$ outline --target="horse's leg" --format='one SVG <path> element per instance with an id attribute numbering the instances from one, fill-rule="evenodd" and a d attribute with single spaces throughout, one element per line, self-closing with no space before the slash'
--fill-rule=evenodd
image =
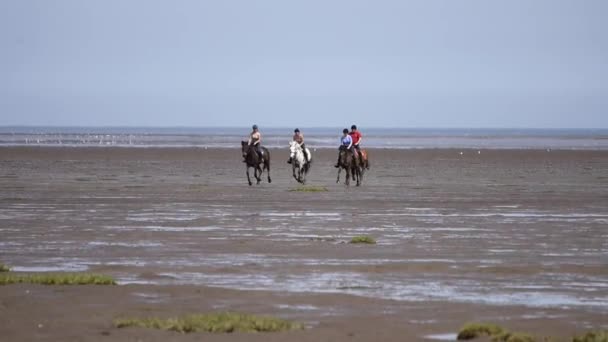
<path id="1" fill-rule="evenodd" d="M 256 185 L 257 184 L 260 184 L 261 180 L 261 176 L 263 172 L 259 165 L 255 167 L 255 170 L 254 175 L 257 181 Z"/>
<path id="2" fill-rule="evenodd" d="M 253 185 L 252 184 L 251 179 L 250 181 L 249 166 L 246 166 L 246 173 L 248 181 L 249 186 Z"/>
<path id="3" fill-rule="evenodd" d="M 303 166 L 305 167 L 300 169 L 300 173 L 301 183 L 304 184 L 306 183 L 306 177 L 305 179 L 306 173 L 305 166 Z"/>
<path id="4" fill-rule="evenodd" d="M 339 183 L 340 177 L 340 175 L 342 168 L 339 168 L 338 171 L 336 183 Z"/>
<path id="5" fill-rule="evenodd" d="M 362 167 L 360 168 L 359 177 L 359 183 L 362 183 L 363 178 L 364 174 L 364 168 Z"/>
<path id="6" fill-rule="evenodd" d="M 268 158 L 265 162 L 265 167 L 267 171 L 267 177 L 268 183 L 270 183 L 272 182 L 270 174 L 270 158 Z"/>
<path id="7" fill-rule="evenodd" d="M 350 185 L 350 180 L 351 174 L 350 176 L 351 171 L 350 168 L 351 170 L 350 166 L 345 168 L 346 174 L 346 179 L 345 183 L 347 187 L 348 186 Z"/>
<path id="8" fill-rule="evenodd" d="M 259 181 L 258 173 L 257 175 L 258 171 L 258 167 L 256 166 L 252 166 L 254 170 L 254 175 L 253 175 L 257 182 L 258 179 Z"/>

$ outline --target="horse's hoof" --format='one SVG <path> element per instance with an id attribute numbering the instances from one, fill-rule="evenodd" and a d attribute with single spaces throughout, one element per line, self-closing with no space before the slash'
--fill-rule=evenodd
<path id="1" fill-rule="evenodd" d="M 252 182 L 249 182 L 249 186 L 252 186 Z"/>
<path id="2" fill-rule="evenodd" d="M 267 180 L 269 181 L 267 182 L 272 183 L 272 180 L 270 179 Z"/>

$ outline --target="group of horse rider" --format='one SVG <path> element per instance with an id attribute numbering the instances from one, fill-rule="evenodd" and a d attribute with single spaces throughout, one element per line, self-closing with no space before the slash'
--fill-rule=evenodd
<path id="1" fill-rule="evenodd" d="M 362 135 L 358 130 L 356 125 L 352 125 L 350 133 L 347 128 L 343 128 L 343 135 L 340 140 L 340 148 L 343 149 L 350 150 L 357 159 L 361 153 L 360 144 L 362 140 Z M 262 156 L 261 142 L 262 136 L 257 125 L 252 125 L 252 131 L 249 136 L 248 145 L 253 146 L 260 157 Z M 305 147 L 304 136 L 298 128 L 295 128 L 292 140 L 296 142 L 301 147 L 305 157 L 306 162 L 309 162 L 310 158 Z M 292 164 L 292 158 L 290 157 L 287 163 Z M 334 165 L 337 169 L 339 166 L 339 162 Z"/>

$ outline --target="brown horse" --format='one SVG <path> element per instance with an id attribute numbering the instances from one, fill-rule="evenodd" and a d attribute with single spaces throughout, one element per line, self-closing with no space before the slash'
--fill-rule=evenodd
<path id="1" fill-rule="evenodd" d="M 362 158 L 360 165 L 362 169 L 369 170 L 369 156 L 367 151 L 363 149 L 361 149 L 360 152 L 361 160 Z"/>
<path id="2" fill-rule="evenodd" d="M 360 182 L 362 182 L 363 178 L 363 176 L 366 170 L 369 170 L 369 156 L 366 150 L 362 149 L 360 151 L 359 158 L 356 158 L 359 160 L 359 164 Z"/>
<path id="3" fill-rule="evenodd" d="M 262 152 L 262 156 L 260 157 L 257 152 L 255 147 L 248 145 L 248 142 L 242 140 L 242 155 L 245 160 L 246 166 L 246 173 L 249 186 L 253 185 L 250 179 L 249 168 L 252 167 L 254 168 L 254 176 L 256 179 L 258 185 L 261 181 L 261 177 L 265 168 L 267 171 L 268 182 L 271 183 L 270 170 L 270 153 L 265 147 L 261 147 Z"/>
<path id="4" fill-rule="evenodd" d="M 339 166 L 337 178 L 336 183 L 339 183 L 340 179 L 340 174 L 343 168 L 346 172 L 345 185 L 350 186 L 350 177 L 352 176 L 354 181 L 355 180 L 358 187 L 360 184 L 361 169 L 358 158 L 355 158 L 353 152 L 345 147 L 341 145 L 339 153 L 339 159 L 338 166 Z"/>

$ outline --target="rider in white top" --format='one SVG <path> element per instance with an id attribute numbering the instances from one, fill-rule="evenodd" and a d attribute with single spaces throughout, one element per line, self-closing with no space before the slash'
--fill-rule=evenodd
<path id="1" fill-rule="evenodd" d="M 298 143 L 300 147 L 301 147 L 305 158 L 305 162 L 308 163 L 310 158 L 309 158 L 304 142 L 304 137 L 303 135 L 297 127 L 294 131 L 294 134 L 292 140 Z M 292 164 L 292 160 L 291 156 L 287 162 L 288 164 Z"/>
<path id="2" fill-rule="evenodd" d="M 345 128 L 343 131 L 343 135 L 341 138 L 341 144 L 340 149 L 342 148 L 353 151 L 353 141 L 351 135 L 349 135 L 349 131 Z M 334 167 L 339 168 L 340 158 L 340 156 L 338 156 L 338 161 L 334 166 Z"/>

